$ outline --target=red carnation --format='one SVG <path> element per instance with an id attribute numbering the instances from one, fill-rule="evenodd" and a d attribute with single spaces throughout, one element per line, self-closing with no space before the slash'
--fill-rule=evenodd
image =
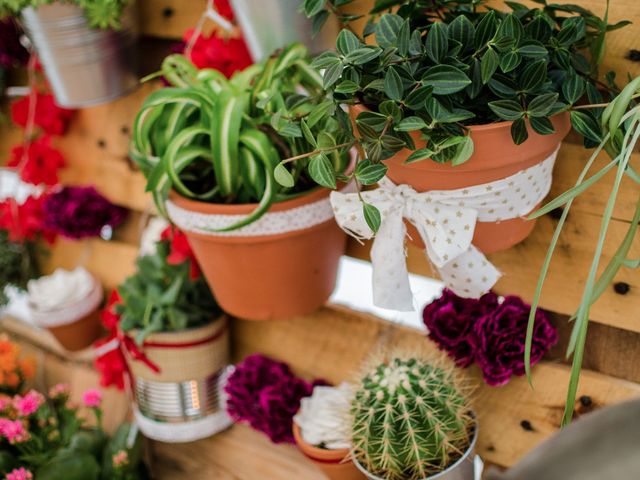
<path id="1" fill-rule="evenodd" d="M 35 94 L 26 96 L 12 103 L 11 108 L 12 121 L 16 124 L 26 128 L 29 115 L 29 106 L 31 101 L 35 101 L 35 110 L 34 121 L 35 125 L 41 128 L 45 133 L 53 135 L 63 135 L 66 131 L 74 111 L 62 108 L 57 105 L 52 94 L 35 92 Z"/>
<path id="2" fill-rule="evenodd" d="M 47 195 L 41 195 L 37 197 L 33 196 L 29 197 L 23 204 L 19 204 L 12 198 L 6 200 L 0 203 L 0 228 L 7 230 L 10 240 L 16 242 L 21 242 L 25 240 L 35 240 L 39 235 L 49 243 L 53 243 L 56 236 L 54 232 L 44 227 L 43 220 L 43 203 Z"/>
<path id="3" fill-rule="evenodd" d="M 228 78 L 235 72 L 244 69 L 253 63 L 252 59 L 243 38 L 227 39 L 218 36 L 215 31 L 208 36 L 201 34 L 196 40 L 193 45 L 190 56 L 190 60 L 199 68 L 210 68 L 218 70 Z M 188 44 L 194 32 L 193 28 L 185 31 L 184 41 Z"/>
<path id="4" fill-rule="evenodd" d="M 170 226 L 165 229 L 161 235 L 161 240 L 171 240 L 170 251 L 166 261 L 171 265 L 177 265 L 185 262 L 186 261 L 190 261 L 190 278 L 193 280 L 197 279 L 200 275 L 200 269 L 194 254 L 188 242 L 186 235 L 178 229 Z"/>
<path id="5" fill-rule="evenodd" d="M 230 20 L 234 20 L 234 14 L 232 9 L 228 0 L 214 0 L 214 6 L 217 12 L 222 16 Z"/>
<path id="6" fill-rule="evenodd" d="M 120 319 L 120 315 L 116 311 L 116 306 L 121 304 L 122 300 L 120 295 L 117 289 L 113 289 L 109 297 L 106 305 L 103 309 L 100 314 L 101 322 L 105 328 L 112 332 L 116 330 Z"/>
<path id="7" fill-rule="evenodd" d="M 120 390 L 124 390 L 124 374 L 127 370 L 125 357 L 120 348 L 116 347 L 111 350 L 96 357 L 94 364 L 95 368 L 100 374 L 100 385 L 104 387 L 114 386 Z M 94 343 L 94 348 L 99 349 L 117 338 L 115 332 L 104 338 L 99 340 Z"/>
<path id="8" fill-rule="evenodd" d="M 25 148 L 22 144 L 11 148 L 10 157 L 6 166 L 19 168 L 19 173 L 22 180 L 35 185 L 43 184 L 48 185 L 54 185 L 58 183 L 58 170 L 65 166 L 65 161 L 61 153 L 50 145 L 50 136 L 44 136 L 35 140 L 29 144 L 25 152 Z"/>

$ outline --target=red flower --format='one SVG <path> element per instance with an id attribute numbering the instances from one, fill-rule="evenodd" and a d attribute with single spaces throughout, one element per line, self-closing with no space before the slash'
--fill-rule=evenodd
<path id="1" fill-rule="evenodd" d="M 120 319 L 120 315 L 116 311 L 116 306 L 120 304 L 122 300 L 119 293 L 117 289 L 113 289 L 109 297 L 106 305 L 100 314 L 101 322 L 105 328 L 112 332 L 116 331 Z"/>
<path id="2" fill-rule="evenodd" d="M 165 229 L 161 235 L 161 240 L 171 240 L 170 253 L 167 258 L 167 262 L 171 265 L 177 265 L 190 260 L 190 276 L 193 281 L 200 276 L 200 268 L 188 242 L 186 235 L 177 228 L 170 226 Z"/>
<path id="3" fill-rule="evenodd" d="M 19 173 L 22 180 L 28 183 L 37 185 L 41 184 L 50 185 L 54 185 L 58 183 L 58 170 L 65 166 L 65 161 L 61 153 L 57 150 L 50 146 L 50 136 L 43 136 L 30 143 L 25 156 L 25 148 L 22 144 L 11 148 L 10 157 L 6 166 L 19 168 Z M 22 164 L 23 156 L 25 161 Z"/>
<path id="4" fill-rule="evenodd" d="M 234 20 L 234 14 L 232 9 L 228 0 L 214 0 L 214 6 L 217 12 L 222 16 L 230 20 Z"/>
<path id="5" fill-rule="evenodd" d="M 228 78 L 235 72 L 244 69 L 253 63 L 252 59 L 243 38 L 227 39 L 222 38 L 214 32 L 207 36 L 201 34 L 195 42 L 191 50 L 190 59 L 198 68 L 212 68 L 218 70 Z M 185 32 L 184 40 L 187 44 L 194 33 L 194 29 L 190 29 Z"/>
<path id="6" fill-rule="evenodd" d="M 104 387 L 114 386 L 120 390 L 124 390 L 124 374 L 127 370 L 126 364 L 126 360 L 120 348 L 117 346 L 111 350 L 96 357 L 94 364 L 95 368 L 100 374 L 100 385 Z M 117 338 L 116 332 L 104 338 L 99 340 L 94 343 L 94 348 L 98 349 Z"/>
<path id="7" fill-rule="evenodd" d="M 62 108 L 56 105 L 53 95 L 46 93 L 37 92 L 33 95 L 28 95 L 12 103 L 11 108 L 12 119 L 15 124 L 26 127 L 29 115 L 29 107 L 31 100 L 35 101 L 35 110 L 34 121 L 35 125 L 41 128 L 45 133 L 53 135 L 62 135 L 66 132 L 70 119 L 75 111 Z"/>
<path id="8" fill-rule="evenodd" d="M 10 240 L 16 242 L 21 242 L 25 240 L 35 240 L 39 235 L 51 244 L 55 239 L 55 233 L 45 228 L 43 224 L 43 212 L 42 205 L 47 195 L 41 195 L 37 197 L 33 196 L 29 197 L 21 206 L 13 199 L 8 199 L 0 203 L 0 228 L 7 230 Z"/>

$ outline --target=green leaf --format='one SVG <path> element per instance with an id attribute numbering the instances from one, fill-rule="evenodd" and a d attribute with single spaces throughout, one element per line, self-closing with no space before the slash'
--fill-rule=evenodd
<path id="1" fill-rule="evenodd" d="M 295 185 L 295 181 L 292 175 L 286 167 L 281 161 L 274 169 L 274 177 L 276 181 L 282 186 L 286 188 L 290 188 Z"/>
<path id="2" fill-rule="evenodd" d="M 409 48 L 409 55 L 417 55 L 422 54 L 423 50 L 423 46 L 422 41 L 421 34 L 419 30 L 414 30 L 411 35 L 410 39 Z"/>
<path id="3" fill-rule="evenodd" d="M 336 93 L 347 94 L 353 94 L 359 90 L 359 85 L 351 80 L 344 80 L 336 86 L 334 90 Z"/>
<path id="4" fill-rule="evenodd" d="M 537 96 L 534 99 L 530 101 L 527 107 L 527 114 L 532 117 L 543 117 L 547 115 L 551 110 L 558 98 L 558 93 L 549 93 Z"/>
<path id="5" fill-rule="evenodd" d="M 300 125 L 303 135 L 306 141 L 310 143 L 313 147 L 317 147 L 317 143 L 315 138 L 312 132 L 307 124 L 304 119 L 300 121 Z"/>
<path id="6" fill-rule="evenodd" d="M 369 227 L 374 233 L 378 231 L 380 227 L 381 221 L 381 215 L 378 209 L 373 205 L 362 201 L 363 209 L 363 214 L 366 222 Z"/>
<path id="7" fill-rule="evenodd" d="M 455 166 L 465 163 L 472 155 L 474 151 L 474 144 L 470 136 L 466 136 L 463 141 L 459 143 L 457 147 L 454 155 L 451 160 L 452 165 Z"/>
<path id="8" fill-rule="evenodd" d="M 429 159 L 433 156 L 435 152 L 428 148 L 424 148 L 415 151 L 406 159 L 404 163 L 408 164 L 424 160 Z"/>
<path id="9" fill-rule="evenodd" d="M 426 122 L 422 118 L 415 116 L 410 116 L 400 121 L 398 125 L 394 129 L 397 131 L 402 131 L 406 132 L 411 131 L 420 130 L 427 127 Z"/>
<path id="10" fill-rule="evenodd" d="M 500 60 L 500 67 L 503 73 L 507 73 L 513 70 L 518 67 L 521 62 L 522 58 L 517 51 L 511 51 L 502 56 Z"/>
<path id="11" fill-rule="evenodd" d="M 404 104 L 409 108 L 413 110 L 420 110 L 424 108 L 425 102 L 430 96 L 433 91 L 433 87 L 429 86 L 421 86 L 416 89 L 411 91 L 404 100 Z"/>
<path id="12" fill-rule="evenodd" d="M 354 33 L 347 29 L 342 29 L 339 34 L 336 41 L 336 47 L 339 53 L 346 56 L 360 47 L 360 40 Z"/>
<path id="13" fill-rule="evenodd" d="M 511 127 L 511 135 L 513 140 L 516 145 L 520 145 L 526 141 L 528 137 L 528 133 L 525 120 L 522 118 L 518 118 L 520 119 L 514 121 Z"/>
<path id="14" fill-rule="evenodd" d="M 567 102 L 573 104 L 580 99 L 583 95 L 585 91 L 585 82 L 583 78 L 577 75 L 572 75 L 568 78 L 562 82 L 562 91 L 563 95 Z"/>
<path id="15" fill-rule="evenodd" d="M 453 40 L 457 41 L 464 46 L 469 45 L 472 43 L 475 33 L 475 28 L 472 22 L 464 15 L 459 15 L 448 25 L 448 37 Z"/>
<path id="16" fill-rule="evenodd" d="M 327 89 L 337 82 L 340 78 L 344 68 L 343 62 L 337 62 L 339 63 L 334 63 L 326 68 L 323 79 L 323 88 Z"/>
<path id="17" fill-rule="evenodd" d="M 327 100 L 315 106 L 307 118 L 307 124 L 309 128 L 313 128 L 322 118 L 326 116 L 330 116 L 335 108 L 335 104 L 331 101 Z"/>
<path id="18" fill-rule="evenodd" d="M 380 162 L 374 163 L 367 159 L 358 163 L 355 171 L 355 175 L 359 182 L 364 185 L 369 185 L 374 184 L 384 177 L 387 171 L 387 166 Z"/>
<path id="19" fill-rule="evenodd" d="M 499 64 L 499 56 L 493 49 L 489 47 L 486 51 L 482 57 L 481 62 L 481 73 L 482 83 L 486 84 L 493 75 L 497 69 Z"/>
<path id="20" fill-rule="evenodd" d="M 547 64 L 545 60 L 538 60 L 531 63 L 524 68 L 520 76 L 520 87 L 524 92 L 529 92 L 540 86 L 545 80 L 547 76 Z"/>
<path id="21" fill-rule="evenodd" d="M 384 80 L 384 89 L 385 93 L 390 99 L 398 101 L 402 100 L 403 96 L 404 89 L 402 80 L 400 76 L 397 72 L 394 67 L 389 67 L 385 75 Z"/>
<path id="22" fill-rule="evenodd" d="M 311 66 L 317 69 L 324 69 L 336 64 L 340 63 L 341 61 L 337 54 L 331 51 L 327 51 L 319 55 L 312 61 Z"/>
<path id="23" fill-rule="evenodd" d="M 303 6 L 304 12 L 307 17 L 311 17 L 321 12 L 324 7 L 326 0 L 305 0 Z"/>
<path id="24" fill-rule="evenodd" d="M 529 119 L 529 121 L 531 126 L 534 131 L 541 135 L 547 135 L 555 133 L 555 130 L 551 121 L 546 117 L 533 117 Z"/>
<path id="25" fill-rule="evenodd" d="M 354 50 L 345 57 L 345 62 L 355 65 L 361 65 L 375 59 L 380 56 L 383 50 L 379 48 L 373 47 L 365 47 Z"/>
<path id="26" fill-rule="evenodd" d="M 314 181 L 320 185 L 328 188 L 335 189 L 336 187 L 336 174 L 332 163 L 326 155 L 323 153 L 312 157 L 311 158 L 308 167 L 309 174 Z"/>
<path id="27" fill-rule="evenodd" d="M 524 28 L 517 16 L 512 13 L 506 16 L 502 21 L 498 30 L 498 35 L 509 38 L 514 39 L 516 44 L 518 43 L 524 34 Z"/>
<path id="28" fill-rule="evenodd" d="M 213 165 L 216 177 L 216 182 L 220 189 L 220 194 L 226 197 L 233 196 L 238 188 L 239 168 L 237 160 L 239 139 L 244 111 L 244 99 L 227 91 L 222 91 L 217 99 L 214 115 L 215 120 L 210 128 Z"/>
<path id="29" fill-rule="evenodd" d="M 324 10 L 314 16 L 313 15 L 312 24 L 312 37 L 316 37 L 328 19 L 330 15 L 327 10 Z"/>
<path id="30" fill-rule="evenodd" d="M 596 120 L 590 115 L 584 112 L 576 110 L 570 111 L 570 118 L 573 129 L 586 138 L 595 142 L 600 143 L 602 140 L 602 132 Z"/>
<path id="31" fill-rule="evenodd" d="M 510 121 L 520 119 L 523 117 L 524 113 L 520 104 L 513 100 L 506 99 L 504 100 L 499 100 L 487 103 L 489 107 L 499 118 Z"/>
<path id="32" fill-rule="evenodd" d="M 376 41 L 379 46 L 383 48 L 386 48 L 395 44 L 398 33 L 404 21 L 403 18 L 397 15 L 389 13 L 382 15 L 375 28 Z"/>
<path id="33" fill-rule="evenodd" d="M 518 48 L 518 53 L 523 56 L 529 58 L 538 58 L 545 57 L 549 54 L 545 47 L 541 44 L 535 43 L 530 43 L 532 44 L 523 45 Z"/>
<path id="34" fill-rule="evenodd" d="M 397 49 L 399 56 L 406 57 L 409 51 L 410 37 L 410 23 L 408 19 L 403 22 L 403 24 L 398 32 L 396 44 Z"/>
<path id="35" fill-rule="evenodd" d="M 432 24 L 428 31 L 425 43 L 425 49 L 428 56 L 437 64 L 441 62 L 447 54 L 448 48 L 447 25 L 441 22 L 437 22 Z"/>
<path id="36" fill-rule="evenodd" d="M 449 65 L 438 65 L 428 69 L 422 79 L 422 84 L 433 87 L 433 93 L 437 95 L 446 95 L 458 92 L 464 89 L 467 85 L 471 84 L 471 81 L 464 72 L 457 68 Z"/>
<path id="37" fill-rule="evenodd" d="M 476 28 L 474 39 L 475 46 L 478 50 L 485 46 L 490 40 L 492 40 L 497 30 L 497 21 L 495 17 L 495 10 L 490 10 L 487 14 L 483 16 L 481 21 L 478 24 Z"/>
<path id="38" fill-rule="evenodd" d="M 487 83 L 492 92 L 502 99 L 512 99 L 517 97 L 517 92 L 513 86 L 503 83 L 501 80 L 509 81 L 507 79 L 500 77 L 500 81 L 498 78 L 494 77 Z"/>
<path id="39" fill-rule="evenodd" d="M 392 151 L 396 151 L 404 147 L 405 145 L 404 141 L 398 137 L 388 134 L 381 137 L 382 146 L 386 150 Z"/>

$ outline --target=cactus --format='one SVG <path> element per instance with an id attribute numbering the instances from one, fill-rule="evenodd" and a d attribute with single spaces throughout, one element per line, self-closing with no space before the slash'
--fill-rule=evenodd
<path id="1" fill-rule="evenodd" d="M 473 434 L 474 423 L 464 386 L 456 379 L 453 370 L 414 358 L 404 359 L 394 358 L 390 361 L 379 364 L 364 376 L 352 402 L 353 429 L 352 433 L 353 455 L 368 472 L 386 480 L 417 480 L 427 478 L 444 470 L 461 457 L 468 448 Z"/>

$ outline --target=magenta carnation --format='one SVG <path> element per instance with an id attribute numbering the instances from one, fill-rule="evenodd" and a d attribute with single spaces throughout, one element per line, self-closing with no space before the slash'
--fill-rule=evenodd
<path id="1" fill-rule="evenodd" d="M 228 395 L 227 410 L 230 416 L 237 422 L 247 422 L 253 428 L 266 434 L 275 443 L 295 443 L 292 433 L 292 419 L 298 410 L 301 398 L 311 395 L 313 384 L 296 377 L 285 363 L 278 362 L 262 355 L 256 354 L 244 359 L 230 376 L 225 387 L 225 391 Z"/>
<path id="2" fill-rule="evenodd" d="M 47 197 L 43 205 L 44 219 L 44 225 L 49 229 L 71 239 L 78 239 L 99 236 L 104 226 L 116 227 L 124 221 L 127 215 L 127 210 L 113 204 L 92 187 L 66 187 Z"/>
<path id="3" fill-rule="evenodd" d="M 495 310 L 479 318 L 475 324 L 473 329 L 476 346 L 476 361 L 482 371 L 484 379 L 489 385 L 497 386 L 506 384 L 512 375 L 522 376 L 525 372 L 524 358 L 526 330 L 531 307 L 516 296 L 508 296 Z M 536 313 L 531 354 L 531 364 L 537 363 L 543 356 L 558 340 L 557 330 L 550 322 L 546 314 L 538 308 Z"/>
<path id="4" fill-rule="evenodd" d="M 444 289 L 442 295 L 430 304 L 426 306 L 423 312 L 423 321 L 428 330 L 428 335 L 438 346 L 441 350 L 445 350 L 456 362 L 459 367 L 467 367 L 474 362 L 477 342 L 473 340 L 473 325 L 478 318 L 495 309 L 498 304 L 498 296 L 491 292 L 484 295 L 479 299 L 472 299 L 460 297 L 448 289 Z"/>

